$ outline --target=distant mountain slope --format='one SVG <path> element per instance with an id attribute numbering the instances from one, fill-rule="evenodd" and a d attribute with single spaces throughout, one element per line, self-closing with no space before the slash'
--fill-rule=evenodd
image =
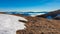
<path id="1" fill-rule="evenodd" d="M 55 10 L 57 11 L 45 12 L 0 12 L 0 13 L 9 14 L 15 14 L 16 15 L 17 14 L 27 16 L 32 16 L 35 17 L 33 16 L 39 17 L 48 18 L 49 19 L 60 19 L 60 18 L 59 18 L 60 16 L 59 17 L 57 15 L 60 15 L 60 11 L 60 10 Z"/>
<path id="2" fill-rule="evenodd" d="M 39 15 L 49 13 L 47 12 L 0 12 L 0 13 L 11 14 L 22 14 L 26 16 L 29 16 L 34 15 L 32 16 L 36 15 Z"/>
<path id="3" fill-rule="evenodd" d="M 47 18 L 52 17 L 50 18 L 57 19 L 55 17 L 58 15 L 60 15 L 60 10 L 55 10 L 57 11 L 53 11 L 46 14 L 41 15 L 37 15 L 36 17 L 40 17 Z"/>

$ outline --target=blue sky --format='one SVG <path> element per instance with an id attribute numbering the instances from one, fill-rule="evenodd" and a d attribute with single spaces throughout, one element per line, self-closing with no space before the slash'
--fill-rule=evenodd
<path id="1" fill-rule="evenodd" d="M 0 0 L 0 11 L 48 11 L 60 9 L 60 0 Z"/>

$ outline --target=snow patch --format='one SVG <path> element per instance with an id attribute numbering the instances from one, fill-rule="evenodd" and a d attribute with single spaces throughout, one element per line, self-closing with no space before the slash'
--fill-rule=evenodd
<path id="1" fill-rule="evenodd" d="M 16 34 L 16 31 L 19 30 L 26 28 L 24 25 L 25 23 L 17 21 L 19 20 L 23 20 L 27 21 L 25 18 L 17 16 L 5 14 L 0 14 L 0 34 Z"/>

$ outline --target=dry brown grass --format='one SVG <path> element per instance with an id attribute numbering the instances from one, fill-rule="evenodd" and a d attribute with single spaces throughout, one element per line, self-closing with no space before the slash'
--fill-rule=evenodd
<path id="1" fill-rule="evenodd" d="M 25 19 L 28 19 L 28 22 L 25 23 L 26 28 L 23 30 L 19 30 L 15 33 L 20 34 L 60 34 L 60 24 L 59 26 L 60 22 L 60 21 L 56 20 L 48 20 L 45 18 L 32 17 L 28 17 Z"/>

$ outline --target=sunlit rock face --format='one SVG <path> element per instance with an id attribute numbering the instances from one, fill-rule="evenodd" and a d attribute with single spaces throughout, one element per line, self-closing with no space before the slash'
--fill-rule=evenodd
<path id="1" fill-rule="evenodd" d="M 0 34 L 16 34 L 16 31 L 19 30 L 20 30 L 25 28 L 24 24 L 26 24 L 18 21 L 19 20 L 23 20 L 27 21 L 25 18 L 17 16 L 4 14 L 0 14 Z"/>

